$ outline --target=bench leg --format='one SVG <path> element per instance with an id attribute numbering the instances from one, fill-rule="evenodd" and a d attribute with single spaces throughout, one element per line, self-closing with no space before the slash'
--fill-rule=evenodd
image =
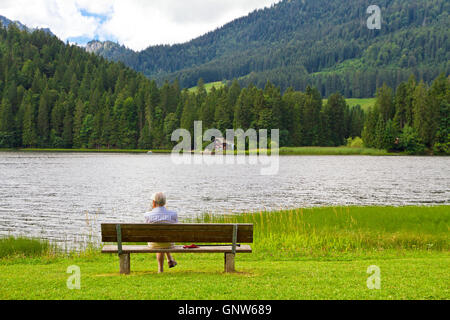
<path id="1" fill-rule="evenodd" d="M 130 274 L 130 254 L 128 253 L 124 254 L 119 255 L 120 265 L 120 274 Z"/>
<path id="2" fill-rule="evenodd" d="M 227 273 L 231 272 L 235 272 L 235 254 L 231 253 L 226 253 L 224 254 L 225 266 L 225 272 Z"/>

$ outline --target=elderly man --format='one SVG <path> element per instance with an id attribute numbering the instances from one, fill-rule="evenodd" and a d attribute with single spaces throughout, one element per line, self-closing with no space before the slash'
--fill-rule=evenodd
<path id="1" fill-rule="evenodd" d="M 153 211 L 145 213 L 145 217 L 146 223 L 157 224 L 171 224 L 178 223 L 178 216 L 176 212 L 167 210 L 165 206 L 166 204 L 166 197 L 163 192 L 159 192 L 152 195 L 152 205 Z M 174 244 L 172 243 L 147 243 L 153 249 L 165 249 L 172 248 Z M 157 253 L 156 255 L 158 263 L 158 272 L 161 273 L 163 272 L 164 258 L 164 253 Z M 169 268 L 174 268 L 177 264 L 170 253 L 166 253 L 168 262 Z"/>

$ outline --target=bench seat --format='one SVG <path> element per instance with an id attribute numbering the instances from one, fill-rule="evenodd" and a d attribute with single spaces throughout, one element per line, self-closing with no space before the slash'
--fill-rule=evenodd
<path id="1" fill-rule="evenodd" d="M 253 243 L 253 224 L 210 224 L 206 223 L 150 224 L 125 224 L 106 223 L 101 224 L 102 242 L 106 243 L 102 249 L 102 253 L 118 254 L 119 258 L 120 274 L 130 274 L 130 254 L 141 253 L 224 253 L 224 268 L 225 272 L 235 272 L 235 257 L 236 253 L 251 253 L 252 249 L 249 245 L 245 245 L 240 243 Z M 179 243 L 196 243 L 200 248 L 185 248 L 181 245 L 177 245 L 172 248 L 166 249 L 154 249 L 148 246 L 146 242 Z M 141 243 L 141 245 L 125 245 L 125 243 Z"/>
<path id="2" fill-rule="evenodd" d="M 185 248 L 181 245 L 176 245 L 170 249 L 153 249 L 146 245 L 122 245 L 122 253 L 186 253 L 232 253 L 232 245 L 216 246 L 199 246 L 199 248 Z M 102 249 L 102 253 L 118 253 L 118 245 L 104 245 Z M 250 245 L 243 245 L 236 247 L 236 253 L 251 253 L 252 251 Z"/>

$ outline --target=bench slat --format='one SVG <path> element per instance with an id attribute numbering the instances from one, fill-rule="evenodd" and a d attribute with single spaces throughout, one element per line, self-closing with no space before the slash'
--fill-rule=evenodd
<path id="1" fill-rule="evenodd" d="M 220 242 L 233 242 L 233 224 L 121 224 L 122 242 Z M 253 224 L 238 224 L 237 242 L 244 243 L 253 243 Z M 101 224 L 102 234 L 102 242 L 117 242 L 116 224 Z"/>
<path id="2" fill-rule="evenodd" d="M 122 248 L 123 253 L 160 253 L 164 252 L 175 253 L 232 253 L 232 245 L 216 246 L 201 246 L 198 248 L 185 249 L 180 245 L 173 246 L 175 247 L 171 249 L 152 249 L 146 245 L 123 245 Z M 102 249 L 102 253 L 118 253 L 118 245 L 105 245 Z M 236 247 L 236 253 L 250 253 L 253 251 L 249 245 L 241 245 L 240 247 Z"/>

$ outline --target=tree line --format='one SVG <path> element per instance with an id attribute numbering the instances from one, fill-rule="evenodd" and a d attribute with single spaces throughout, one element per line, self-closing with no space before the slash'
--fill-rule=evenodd
<path id="1" fill-rule="evenodd" d="M 364 143 L 368 147 L 398 151 L 405 151 L 412 154 L 424 153 L 427 149 L 438 154 L 450 154 L 450 77 L 446 78 L 443 73 L 429 86 L 422 81 L 418 83 L 412 75 L 407 82 L 400 83 L 395 92 L 385 84 L 377 92 L 376 104 L 368 113 L 362 136 Z"/>
<path id="2" fill-rule="evenodd" d="M 203 129 L 216 128 L 225 133 L 225 129 L 280 129 L 280 146 L 337 146 L 345 144 L 346 139 L 363 135 L 366 145 L 370 147 L 390 148 L 397 135 L 411 133 L 413 140 L 427 148 L 443 148 L 448 141 L 448 100 L 448 80 L 442 75 L 428 89 L 425 83 L 417 84 L 414 80 L 401 84 L 394 95 L 388 86 L 382 86 L 377 95 L 377 106 L 367 114 L 358 106 L 350 108 L 340 93 L 331 94 L 324 105 L 321 93 L 317 88 L 308 86 L 303 92 L 288 87 L 282 94 L 281 88 L 267 81 L 263 90 L 251 84 L 243 89 L 237 80 L 207 93 L 203 80 L 199 80 L 196 90 L 181 89 L 178 80 L 158 86 L 156 82 L 126 67 L 121 63 L 109 62 L 76 46 L 67 45 L 42 31 L 29 32 L 21 31 L 12 25 L 7 29 L 0 28 L 0 147 L 81 148 L 159 149 L 172 147 L 175 143 L 171 139 L 172 132 L 181 127 L 193 132 L 194 121 L 203 120 Z"/>

